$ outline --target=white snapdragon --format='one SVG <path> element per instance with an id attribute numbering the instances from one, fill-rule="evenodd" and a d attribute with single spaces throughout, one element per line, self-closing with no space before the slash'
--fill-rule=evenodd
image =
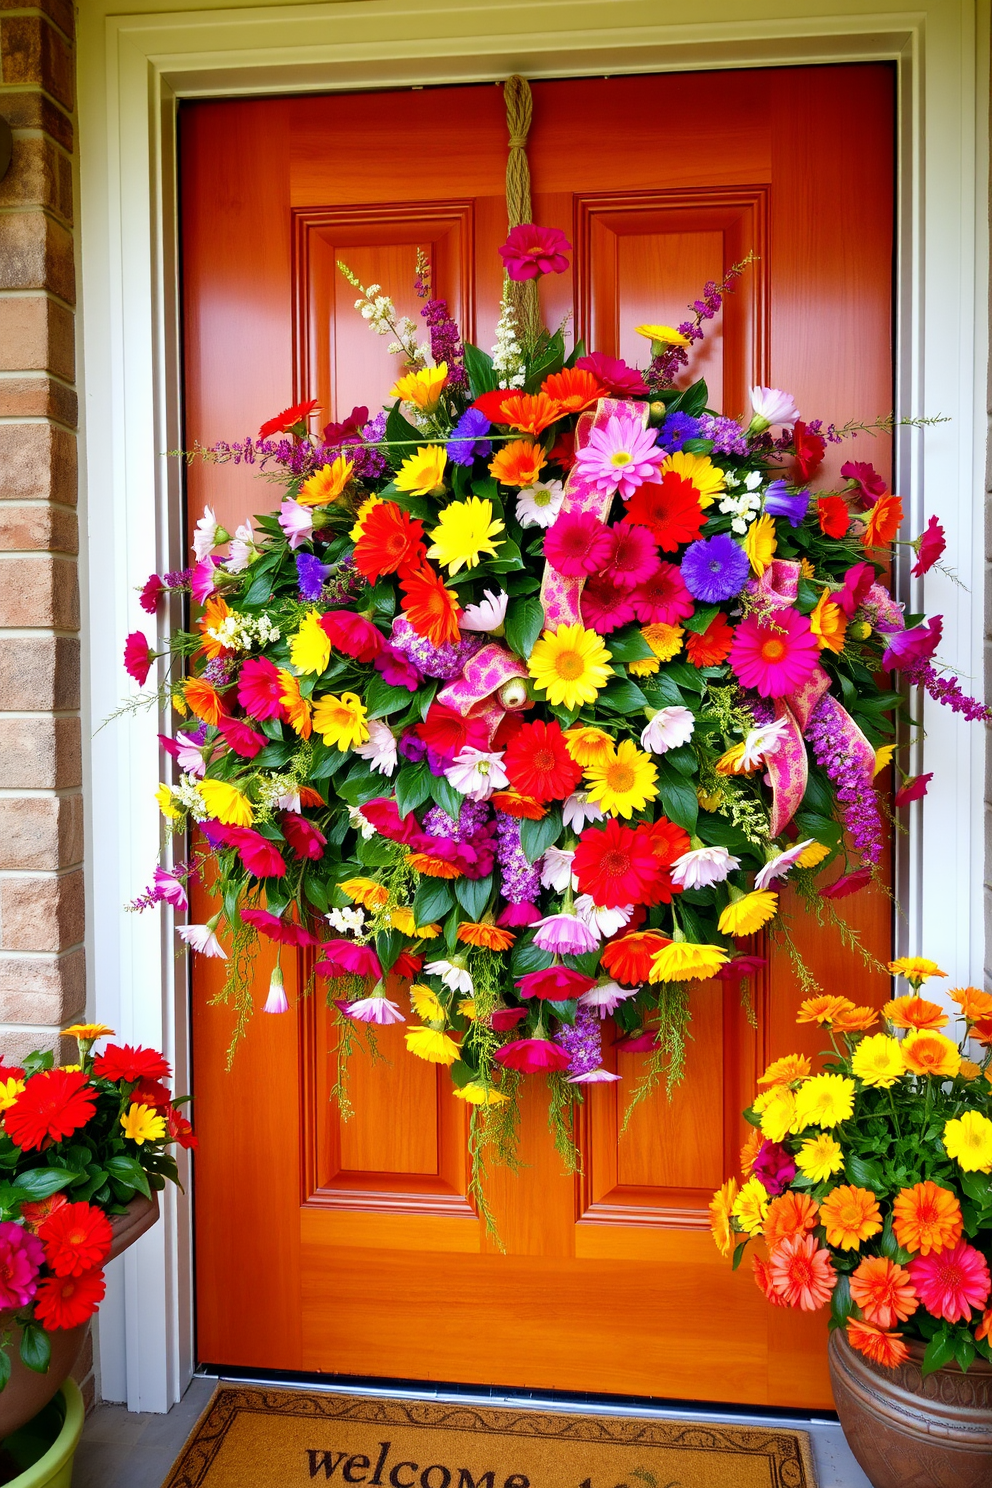
<path id="1" fill-rule="evenodd" d="M 360 935 L 364 927 L 365 914 L 361 908 L 353 907 L 334 908 L 329 911 L 326 916 L 328 923 L 342 934 L 349 934 Z"/>
<path id="2" fill-rule="evenodd" d="M 746 534 L 748 528 L 760 512 L 762 501 L 759 491 L 763 478 L 761 472 L 750 472 L 743 480 L 739 480 L 729 473 L 725 477 L 725 483 L 728 489 L 726 494 L 719 503 L 719 510 L 723 513 L 732 516 L 731 529 L 740 536 Z"/>
<path id="3" fill-rule="evenodd" d="M 505 277 L 500 314 L 495 333 L 496 341 L 491 352 L 493 368 L 497 375 L 500 387 L 511 388 L 522 387 L 526 379 L 524 353 L 518 337 L 516 318 L 510 297 L 510 280 Z"/>

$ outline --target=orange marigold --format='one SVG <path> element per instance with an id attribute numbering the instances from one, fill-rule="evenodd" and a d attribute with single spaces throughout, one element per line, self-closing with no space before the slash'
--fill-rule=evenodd
<path id="1" fill-rule="evenodd" d="M 901 500 L 898 496 L 889 494 L 880 498 L 870 510 L 865 519 L 866 523 L 862 540 L 866 548 L 875 548 L 887 546 L 896 535 L 903 521 L 903 509 Z"/>
<path id="2" fill-rule="evenodd" d="M 806 1055 L 797 1054 L 784 1056 L 772 1062 L 758 1080 L 758 1085 L 789 1085 L 798 1080 L 807 1078 L 811 1072 L 811 1061 Z"/>
<path id="3" fill-rule="evenodd" d="M 753 1165 L 758 1153 L 766 1140 L 760 1128 L 752 1128 L 740 1152 L 740 1163 L 742 1175 L 745 1179 L 751 1176 Z"/>
<path id="4" fill-rule="evenodd" d="M 770 1248 L 795 1235 L 812 1231 L 818 1224 L 819 1205 L 807 1194 L 790 1190 L 772 1200 L 769 1205 L 763 1229 L 764 1239 Z"/>
<path id="5" fill-rule="evenodd" d="M 942 1078 L 953 1077 L 960 1067 L 960 1054 L 956 1045 L 942 1033 L 913 1031 L 901 1042 L 901 1052 L 905 1066 L 912 1074 Z"/>
<path id="6" fill-rule="evenodd" d="M 428 564 L 423 567 L 400 578 L 400 586 L 403 591 L 402 607 L 412 628 L 420 635 L 437 646 L 458 641 L 460 634 L 458 622 L 462 612 L 456 594 L 446 588 L 442 579 Z"/>
<path id="7" fill-rule="evenodd" d="M 490 473 L 505 485 L 523 488 L 534 485 L 547 461 L 541 447 L 529 440 L 516 440 L 505 445 L 497 451 L 489 466 Z"/>
<path id="8" fill-rule="evenodd" d="M 842 1011 L 834 1020 L 834 1029 L 843 1032 L 854 1032 L 865 1031 L 874 1026 L 878 1019 L 878 1011 L 868 1006 L 857 1006 L 848 1011 Z"/>
<path id="9" fill-rule="evenodd" d="M 215 726 L 226 711 L 223 701 L 212 684 L 198 677 L 191 676 L 186 679 L 183 688 L 185 701 L 193 713 L 206 723 Z"/>
<path id="10" fill-rule="evenodd" d="M 515 936 L 507 930 L 490 923 L 480 922 L 464 922 L 458 928 L 457 939 L 465 944 L 499 952 L 507 950 L 514 944 Z"/>
<path id="11" fill-rule="evenodd" d="M 945 1027 L 949 1020 L 947 1014 L 940 1006 L 917 995 L 906 995 L 887 1002 L 882 1009 L 882 1015 L 896 1028 L 936 1030 Z"/>
<path id="12" fill-rule="evenodd" d="M 908 1357 L 907 1346 L 898 1332 L 888 1332 L 870 1323 L 849 1317 L 846 1330 L 848 1341 L 851 1346 L 873 1362 L 894 1368 Z"/>
<path id="13" fill-rule="evenodd" d="M 563 415 L 562 411 L 555 401 L 542 391 L 536 394 L 515 393 L 507 397 L 502 404 L 502 421 L 514 428 L 529 434 L 538 435 Z"/>
<path id="14" fill-rule="evenodd" d="M 410 867 L 415 871 L 425 876 L 443 879 L 454 879 L 462 876 L 462 869 L 446 860 L 434 857 L 425 853 L 416 852 L 408 854 L 407 861 Z"/>
<path id="15" fill-rule="evenodd" d="M 572 368 L 547 376 L 540 389 L 559 405 L 562 414 L 580 412 L 591 407 L 602 397 L 606 396 L 606 390 L 589 370 Z"/>
<path id="16" fill-rule="evenodd" d="M 802 1002 L 796 1019 L 797 1023 L 816 1023 L 822 1025 L 832 1024 L 840 1016 L 854 1011 L 855 1005 L 847 998 L 830 995 L 822 995 L 817 997 L 807 999 Z"/>
<path id="17" fill-rule="evenodd" d="M 909 1251 L 923 1255 L 949 1248 L 955 1245 L 961 1237 L 963 1222 L 959 1201 L 953 1193 L 928 1180 L 900 1191 L 893 1203 L 893 1229 L 899 1245 Z"/>
<path id="18" fill-rule="evenodd" d="M 797 1234 L 783 1242 L 770 1253 L 768 1270 L 769 1284 L 790 1306 L 813 1312 L 828 1301 L 837 1281 L 837 1275 L 833 1268 L 829 1251 L 821 1247 L 813 1234 Z"/>
<path id="19" fill-rule="evenodd" d="M 918 1307 L 918 1298 L 909 1272 L 887 1257 L 870 1255 L 862 1260 L 850 1279 L 851 1297 L 861 1310 L 866 1321 L 882 1328 L 892 1328 L 899 1322 L 907 1320 Z"/>
<path id="20" fill-rule="evenodd" d="M 948 989 L 948 996 L 962 1008 L 962 1016 L 970 1023 L 975 1023 L 992 1018 L 992 994 L 973 987 Z"/>
<path id="21" fill-rule="evenodd" d="M 844 1250 L 857 1250 L 860 1244 L 882 1230 L 882 1220 L 876 1197 L 872 1191 L 852 1185 L 840 1185 L 829 1192 L 821 1202 L 821 1219 L 824 1225 L 828 1244 Z"/>

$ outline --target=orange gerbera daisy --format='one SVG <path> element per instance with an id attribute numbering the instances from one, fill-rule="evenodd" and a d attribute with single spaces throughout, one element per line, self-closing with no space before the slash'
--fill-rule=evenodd
<path id="1" fill-rule="evenodd" d="M 732 1208 L 738 1193 L 738 1186 L 735 1179 L 730 1178 L 714 1195 L 709 1204 L 711 1234 L 717 1247 L 723 1256 L 729 1257 L 734 1246 L 735 1236 L 731 1221 Z"/>
<path id="2" fill-rule="evenodd" d="M 353 562 L 367 580 L 373 584 L 384 574 L 402 573 L 421 564 L 425 553 L 423 541 L 424 528 L 419 519 L 412 517 L 394 502 L 386 501 L 376 506 L 365 518 L 360 536 L 355 544 Z"/>
<path id="3" fill-rule="evenodd" d="M 962 1016 L 970 1023 L 977 1023 L 992 1017 L 992 994 L 973 987 L 948 989 L 948 996 L 962 1008 Z"/>
<path id="4" fill-rule="evenodd" d="M 464 922 L 458 928 L 457 939 L 465 944 L 499 952 L 506 951 L 514 944 L 515 936 L 510 932 L 491 923 L 481 922 Z"/>
<path id="5" fill-rule="evenodd" d="M 796 1020 L 798 1024 L 815 1022 L 821 1026 L 834 1023 L 839 1016 L 854 1011 L 855 1005 L 847 998 L 830 995 L 822 995 L 817 997 L 806 999 L 802 1002 Z"/>
<path id="6" fill-rule="evenodd" d="M 312 730 L 312 717 L 313 711 L 311 703 L 301 695 L 299 680 L 286 669 L 279 669 L 278 673 L 280 688 L 279 700 L 285 710 L 287 720 L 296 733 L 303 739 L 309 738 Z"/>
<path id="7" fill-rule="evenodd" d="M 878 1011 L 868 1006 L 858 1006 L 851 1009 L 840 1012 L 833 1022 L 834 1029 L 844 1032 L 852 1032 L 865 1031 L 874 1026 L 878 1019 Z"/>
<path id="8" fill-rule="evenodd" d="M 867 514 L 865 528 L 862 538 L 865 548 L 875 548 L 887 546 L 896 535 L 903 521 L 903 509 L 901 500 L 898 496 L 889 494 L 880 498 Z"/>
<path id="9" fill-rule="evenodd" d="M 558 404 L 562 414 L 580 412 L 593 406 L 598 400 L 606 395 L 606 390 L 591 372 L 585 369 L 569 368 L 546 377 L 540 389 Z"/>
<path id="10" fill-rule="evenodd" d="M 789 1085 L 798 1080 L 807 1078 L 811 1072 L 811 1061 L 806 1055 L 795 1054 L 782 1057 L 772 1062 L 758 1080 L 758 1085 Z"/>
<path id="11" fill-rule="evenodd" d="M 820 1247 L 814 1234 L 803 1233 L 785 1240 L 770 1253 L 768 1267 L 769 1284 L 790 1306 L 809 1311 L 816 1310 L 829 1300 L 837 1281 L 828 1250 Z"/>
<path id="12" fill-rule="evenodd" d="M 511 790 L 495 792 L 491 798 L 491 805 L 497 810 L 519 819 L 541 820 L 547 813 L 547 807 L 531 797 Z"/>
<path id="13" fill-rule="evenodd" d="M 193 713 L 208 724 L 216 726 L 219 720 L 227 711 L 223 701 L 213 685 L 198 677 L 192 676 L 186 679 L 183 689 L 185 701 Z"/>
<path id="14" fill-rule="evenodd" d="M 928 1180 L 900 1191 L 893 1203 L 893 1228 L 898 1244 L 906 1250 L 923 1255 L 953 1247 L 961 1238 L 963 1222 L 959 1201 L 953 1193 Z"/>
<path id="15" fill-rule="evenodd" d="M 633 985 L 647 980 L 652 968 L 654 956 L 672 941 L 657 931 L 642 931 L 632 933 L 608 944 L 603 948 L 601 963 L 618 981 L 626 985 Z"/>
<path id="16" fill-rule="evenodd" d="M 918 1031 L 914 1030 L 908 1034 L 901 1044 L 902 1057 L 907 1070 L 916 1075 L 944 1078 L 954 1077 L 960 1066 L 960 1054 L 957 1047 L 951 1040 L 941 1033 Z"/>
<path id="17" fill-rule="evenodd" d="M 200 649 L 201 654 L 212 660 L 229 654 L 227 648 L 214 637 L 208 634 L 209 631 L 219 629 L 223 622 L 231 613 L 230 609 L 223 597 L 215 594 L 208 598 L 202 615 L 197 622 L 197 627 L 203 638 L 203 643 Z"/>
<path id="18" fill-rule="evenodd" d="M 887 1257 L 871 1256 L 864 1258 L 850 1278 L 851 1298 L 860 1308 L 866 1321 L 882 1328 L 892 1328 L 899 1322 L 907 1320 L 918 1307 L 918 1298 L 909 1272 Z"/>
<path id="19" fill-rule="evenodd" d="M 489 466 L 490 473 L 505 485 L 523 488 L 534 485 L 547 461 L 541 447 L 530 440 L 516 440 L 505 445 L 497 451 Z"/>
<path id="20" fill-rule="evenodd" d="M 949 1020 L 947 1014 L 940 1006 L 917 995 L 905 995 L 887 1002 L 882 1009 L 882 1014 L 895 1028 L 937 1030 L 946 1026 Z"/>
<path id="21" fill-rule="evenodd" d="M 784 1297 L 775 1290 L 771 1280 L 770 1267 L 768 1261 L 754 1254 L 752 1258 L 752 1266 L 756 1284 L 772 1306 L 784 1307 L 788 1305 Z"/>
<path id="22" fill-rule="evenodd" d="M 456 642 L 460 635 L 458 622 L 462 612 L 455 592 L 446 588 L 442 579 L 428 564 L 420 569 L 400 577 L 400 586 L 404 595 L 402 607 L 412 628 L 420 635 L 437 646 Z"/>
<path id="23" fill-rule="evenodd" d="M 870 1323 L 849 1317 L 846 1328 L 848 1340 L 851 1346 L 873 1362 L 894 1368 L 908 1357 L 908 1349 L 899 1332 L 887 1332 Z"/>
<path id="24" fill-rule="evenodd" d="M 527 434 L 538 435 L 563 415 L 557 403 L 543 391 L 536 394 L 515 393 L 506 398 L 502 405 L 502 422 Z"/>
<path id="25" fill-rule="evenodd" d="M 771 1201 L 768 1208 L 763 1229 L 764 1239 L 770 1248 L 793 1236 L 813 1230 L 818 1222 L 818 1204 L 807 1194 L 796 1191 L 787 1191 Z"/>
<path id="26" fill-rule="evenodd" d="M 984 1313 L 975 1333 L 976 1340 L 992 1340 L 992 1308 L 988 1308 Z"/>
<path id="27" fill-rule="evenodd" d="M 865 1241 L 882 1230 L 881 1215 L 875 1194 L 870 1190 L 850 1185 L 840 1185 L 829 1192 L 821 1202 L 821 1218 L 824 1225 L 828 1243 L 843 1250 L 856 1250 Z"/>
<path id="28" fill-rule="evenodd" d="M 434 857 L 428 854 L 420 852 L 408 853 L 407 862 L 413 870 L 425 876 L 448 880 L 457 878 L 462 876 L 462 869 L 446 860 Z"/>
<path id="29" fill-rule="evenodd" d="M 766 1139 L 759 1128 L 752 1128 L 740 1152 L 740 1163 L 742 1175 L 745 1179 L 751 1176 L 754 1162 Z"/>

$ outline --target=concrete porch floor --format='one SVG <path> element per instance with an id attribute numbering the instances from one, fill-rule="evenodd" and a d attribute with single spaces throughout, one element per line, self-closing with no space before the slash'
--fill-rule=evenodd
<path id="1" fill-rule="evenodd" d="M 160 1488 L 218 1383 L 215 1378 L 195 1377 L 183 1398 L 167 1415 L 128 1412 L 123 1406 L 98 1405 L 86 1423 L 76 1457 L 72 1488 Z M 756 1417 L 660 1408 L 625 1411 L 618 1407 L 559 1404 L 535 1397 L 525 1401 L 487 1394 L 453 1396 L 439 1391 L 389 1391 L 383 1393 L 476 1403 L 489 1406 L 532 1404 L 536 1408 L 587 1411 L 603 1414 L 653 1415 L 734 1424 L 791 1427 L 809 1432 L 818 1476 L 818 1488 L 870 1488 L 870 1484 L 849 1451 L 838 1423 L 827 1420 L 815 1421 L 789 1417 Z M 374 1389 L 348 1389 L 353 1394 L 375 1394 Z M 263 1381 L 279 1388 L 292 1388 L 281 1381 Z M 264 1383 L 239 1380 L 231 1383 Z"/>

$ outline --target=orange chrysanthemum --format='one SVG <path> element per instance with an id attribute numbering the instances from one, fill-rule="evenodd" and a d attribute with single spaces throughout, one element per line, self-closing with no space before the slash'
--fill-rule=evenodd
<path id="1" fill-rule="evenodd" d="M 462 876 L 462 868 L 443 859 L 437 858 L 425 853 L 415 852 L 408 855 L 407 862 L 413 870 L 425 876 L 443 879 L 454 879 Z"/>
<path id="2" fill-rule="evenodd" d="M 647 980 L 652 968 L 654 956 L 672 941 L 657 931 L 642 931 L 632 933 L 608 944 L 603 948 L 601 963 L 616 980 L 626 985 L 633 985 Z"/>
<path id="3" fill-rule="evenodd" d="M 606 390 L 589 370 L 570 368 L 548 376 L 542 384 L 542 391 L 558 404 L 562 413 L 577 413 L 592 407 L 598 400 L 606 395 Z"/>
<path id="4" fill-rule="evenodd" d="M 918 1307 L 918 1298 L 909 1272 L 887 1257 L 870 1256 L 863 1259 L 850 1279 L 851 1297 L 861 1310 L 866 1321 L 882 1328 L 892 1328 L 899 1322 L 907 1320 Z"/>
<path id="5" fill-rule="evenodd" d="M 954 1246 L 961 1238 L 963 1222 L 959 1201 L 953 1193 L 927 1180 L 899 1192 L 893 1203 L 893 1229 L 899 1245 L 909 1251 L 924 1255 Z"/>
<path id="6" fill-rule="evenodd" d="M 194 714 L 208 724 L 215 726 L 226 711 L 223 701 L 213 686 L 201 678 L 192 676 L 186 679 L 183 689 L 185 701 Z"/>
<path id="7" fill-rule="evenodd" d="M 902 1042 L 901 1051 L 905 1067 L 915 1075 L 944 1078 L 953 1077 L 958 1071 L 960 1064 L 960 1055 L 956 1045 L 943 1034 L 917 1031 L 909 1034 Z"/>
<path id="8" fill-rule="evenodd" d="M 973 987 L 948 989 L 948 996 L 961 1007 L 963 1017 L 970 1023 L 976 1023 L 992 1018 L 992 994 Z"/>
<path id="9" fill-rule="evenodd" d="M 455 593 L 445 587 L 443 580 L 428 564 L 421 568 L 400 578 L 400 586 L 403 591 L 402 607 L 411 626 L 417 633 L 437 646 L 456 642 L 460 637 L 459 620 L 462 612 Z"/>
<path id="10" fill-rule="evenodd" d="M 787 1191 L 771 1201 L 768 1208 L 763 1229 L 764 1238 L 770 1249 L 793 1236 L 813 1230 L 818 1222 L 818 1204 L 807 1194 L 796 1191 Z"/>
<path id="11" fill-rule="evenodd" d="M 947 1014 L 940 1006 L 917 995 L 906 995 L 887 1002 L 882 1009 L 882 1014 L 894 1027 L 907 1029 L 938 1030 L 946 1026 L 949 1020 Z"/>
<path id="12" fill-rule="evenodd" d="M 837 1281 L 828 1250 L 820 1247 L 815 1236 L 809 1233 L 796 1235 L 784 1241 L 770 1253 L 768 1268 L 769 1284 L 789 1305 L 807 1311 L 814 1311 L 828 1301 Z"/>
<path id="13" fill-rule="evenodd" d="M 811 1072 L 811 1061 L 806 1055 L 798 1054 L 784 1056 L 772 1062 L 758 1080 L 758 1085 L 789 1085 L 798 1080 L 807 1078 Z"/>
<path id="14" fill-rule="evenodd" d="M 214 637 L 208 634 L 209 630 L 217 630 L 232 612 L 223 597 L 216 594 L 209 597 L 204 607 L 203 614 L 197 622 L 197 627 L 204 639 L 200 651 L 206 658 L 212 660 L 229 654 L 226 648 Z"/>
<path id="15" fill-rule="evenodd" d="M 866 516 L 866 524 L 862 540 L 866 548 L 875 548 L 887 546 L 896 535 L 903 521 L 903 509 L 901 500 L 898 496 L 889 494 L 880 498 Z"/>
<path id="16" fill-rule="evenodd" d="M 822 995 L 817 997 L 807 999 L 802 1002 L 796 1019 L 797 1023 L 816 1023 L 822 1025 L 833 1024 L 839 1016 L 853 1012 L 856 1006 L 847 998 L 831 995 Z"/>
<path id="17" fill-rule="evenodd" d="M 279 700 L 285 711 L 286 719 L 297 734 L 304 739 L 309 738 L 312 730 L 312 704 L 302 697 L 298 678 L 285 669 L 279 669 L 278 674 L 281 689 Z"/>
<path id="18" fill-rule="evenodd" d="M 840 1185 L 829 1192 L 821 1202 L 821 1218 L 824 1225 L 828 1243 L 843 1250 L 857 1250 L 864 1241 L 882 1231 L 881 1215 L 875 1194 L 870 1190 L 850 1185 Z"/>
<path id="19" fill-rule="evenodd" d="M 516 440 L 505 445 L 497 451 L 489 466 L 490 473 L 505 485 L 523 488 L 531 486 L 537 481 L 546 461 L 542 448 L 529 440 Z"/>
<path id="20" fill-rule="evenodd" d="M 852 1032 L 865 1031 L 874 1026 L 879 1016 L 877 1010 L 867 1006 L 857 1006 L 851 1009 L 840 1012 L 833 1022 L 833 1027 L 837 1030 L 843 1032 Z"/>
<path id="21" fill-rule="evenodd" d="M 751 1176 L 754 1162 L 765 1141 L 764 1135 L 759 1128 L 752 1128 L 740 1152 L 740 1163 L 742 1175 L 745 1179 Z"/>
<path id="22" fill-rule="evenodd" d="M 499 952 L 506 951 L 514 944 L 515 936 L 510 932 L 493 924 L 482 922 L 464 922 L 458 928 L 457 939 L 465 944 Z"/>
<path id="23" fill-rule="evenodd" d="M 554 400 L 543 391 L 536 394 L 515 393 L 506 398 L 502 405 L 502 421 L 514 428 L 528 434 L 539 435 L 562 415 L 562 411 Z"/>
<path id="24" fill-rule="evenodd" d="M 873 1362 L 889 1367 L 895 1367 L 908 1357 L 908 1349 L 899 1332 L 887 1332 L 870 1323 L 849 1317 L 847 1324 L 847 1338 L 852 1347 Z"/>
<path id="25" fill-rule="evenodd" d="M 548 807 L 529 796 L 508 790 L 495 792 L 491 798 L 491 803 L 494 809 L 519 819 L 541 820 L 547 813 Z"/>

